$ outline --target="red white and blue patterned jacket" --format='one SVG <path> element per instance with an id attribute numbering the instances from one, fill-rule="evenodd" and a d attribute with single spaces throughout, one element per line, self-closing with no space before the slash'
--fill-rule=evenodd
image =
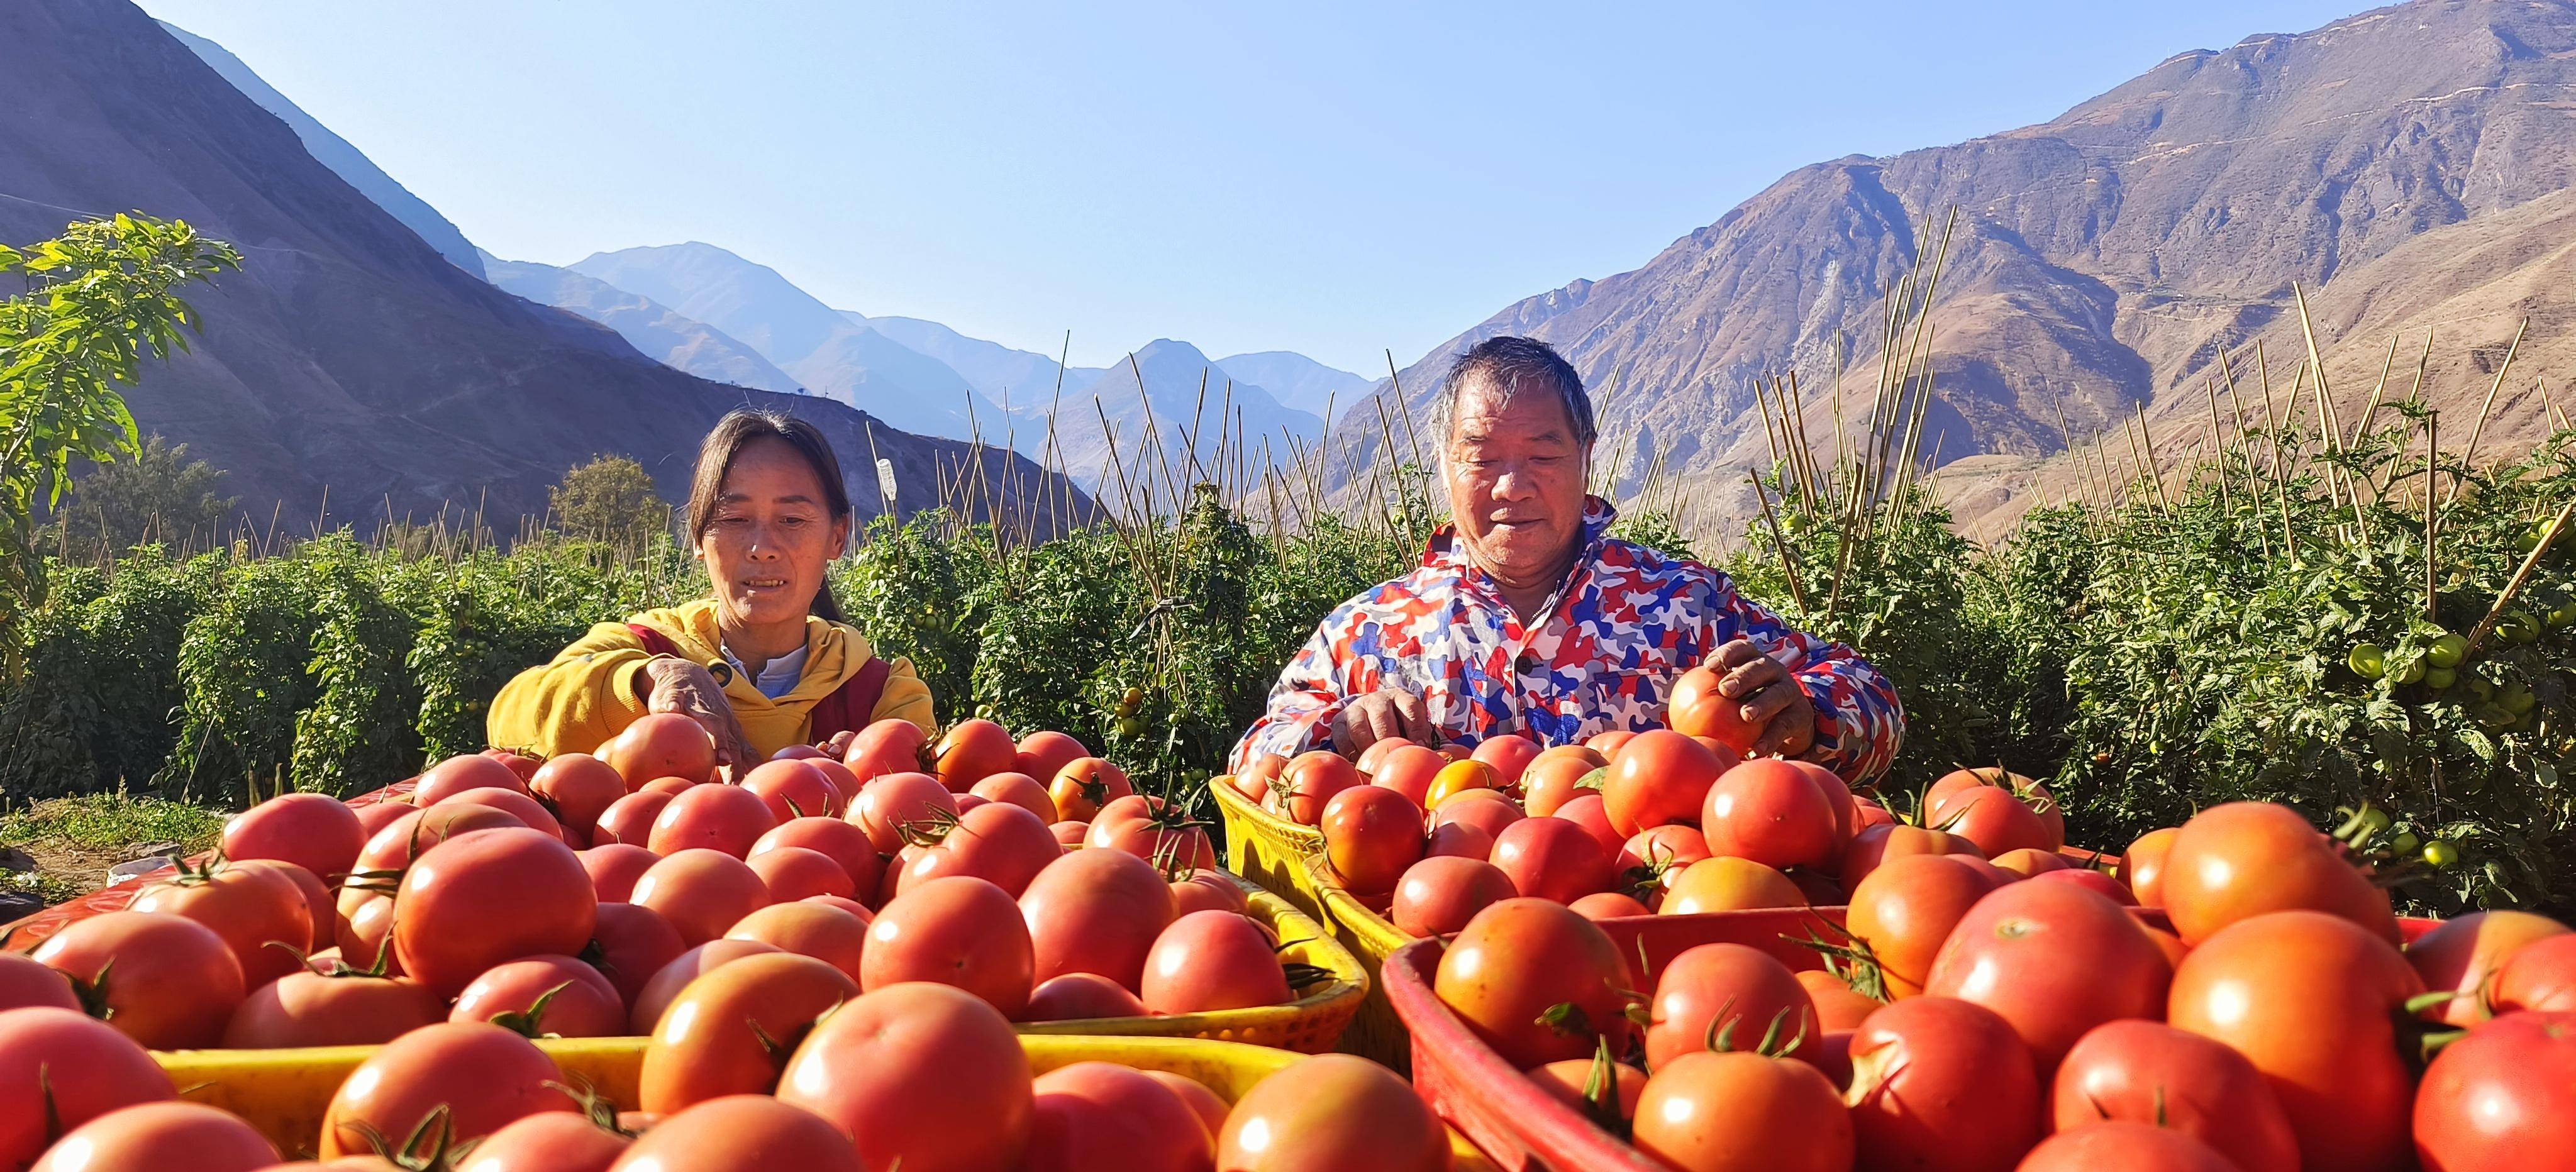
<path id="1" fill-rule="evenodd" d="M 1497 734 L 1520 733 L 1544 745 L 1576 743 L 1599 732 L 1661 727 L 1672 682 L 1730 640 L 1745 638 L 1787 666 L 1818 712 L 1816 741 L 1805 757 L 1855 782 L 1884 772 L 1898 748 L 1905 718 L 1892 684 L 1851 648 L 1802 633 L 1737 592 L 1727 574 L 1606 535 L 1616 511 L 1598 497 L 1586 500 L 1584 553 L 1536 629 L 1524 628 L 1488 575 L 1473 566 L 1450 526 L 1433 535 L 1419 569 L 1364 592 L 1335 610 L 1284 668 L 1264 714 L 1233 750 L 1237 770 L 1262 753 L 1293 754 L 1328 744 L 1337 713 L 1350 700 L 1390 686 L 1418 694 L 1446 738 L 1470 745 Z"/>

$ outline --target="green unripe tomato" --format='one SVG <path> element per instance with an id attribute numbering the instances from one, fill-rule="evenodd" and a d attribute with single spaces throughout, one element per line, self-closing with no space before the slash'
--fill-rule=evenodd
<path id="1" fill-rule="evenodd" d="M 2420 655 L 2409 659 L 2400 672 L 2396 682 L 2402 685 L 2413 684 L 2424 679 L 2428 670 L 2424 660 Z"/>
<path id="2" fill-rule="evenodd" d="M 1141 736 L 1144 730 L 1144 722 L 1138 717 L 1130 715 L 1120 717 L 1116 723 L 1117 732 L 1123 737 L 1132 738 Z"/>
<path id="3" fill-rule="evenodd" d="M 2466 656 L 2468 644 L 2466 639 L 2454 633 L 2446 632 L 2433 640 L 2425 654 L 2430 666 L 2437 668 L 2456 668 Z"/>
<path id="4" fill-rule="evenodd" d="M 2392 820 L 2386 812 L 2375 807 L 2364 809 L 2361 815 L 2362 825 L 2369 835 L 2375 836 L 2388 831 Z"/>
<path id="5" fill-rule="evenodd" d="M 2416 855 L 2421 849 L 2423 844 L 2419 835 L 2412 831 L 2400 831 L 2391 839 L 2390 849 L 2400 856 Z"/>
<path id="6" fill-rule="evenodd" d="M 2347 666 L 2356 675 L 2365 680 L 2374 680 L 2382 677 L 2385 670 L 2385 652 L 2379 647 L 2370 643 L 2362 643 L 2354 646 L 2348 653 Z"/>
<path id="7" fill-rule="evenodd" d="M 2457 847 L 2445 840 L 2435 839 L 2423 844 L 2422 857 L 2425 863 L 2436 868 L 2447 868 L 2456 864 L 2459 860 L 2459 853 Z"/>
<path id="8" fill-rule="evenodd" d="M 2452 668 L 2442 667 L 2434 667 L 2425 671 L 2423 682 L 2428 689 L 2437 692 L 2447 690 L 2456 682 L 2456 673 Z"/>
<path id="9" fill-rule="evenodd" d="M 2496 630 L 2511 642 L 2517 644 L 2526 644 L 2536 641 L 2544 631 L 2540 621 L 2528 612 L 2519 609 L 2509 612 L 2500 618 Z"/>
<path id="10" fill-rule="evenodd" d="M 2500 694 L 2499 703 L 2509 712 L 2517 716 L 2525 715 L 2531 713 L 2537 704 L 2537 697 L 2527 688 L 2518 683 L 2508 685 Z"/>
<path id="11" fill-rule="evenodd" d="M 2552 607 L 2545 615 L 2546 625 L 2553 629 L 2563 629 L 2576 623 L 2576 600 Z"/>

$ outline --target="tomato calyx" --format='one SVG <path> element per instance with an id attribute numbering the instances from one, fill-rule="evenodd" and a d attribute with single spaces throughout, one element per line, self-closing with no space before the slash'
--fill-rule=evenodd
<path id="1" fill-rule="evenodd" d="M 2471 1030 L 2428 1021 L 2420 1016 L 2423 1012 L 2469 994 L 2458 989 L 2423 993 L 2408 999 L 2392 1013 L 2401 1055 L 2413 1075 L 2419 1079 L 2435 1057 L 2444 1049 L 2468 1035 Z"/>
<path id="2" fill-rule="evenodd" d="M 101 1021 L 110 1021 L 117 1011 L 110 1001 L 110 978 L 116 959 L 112 956 L 100 966 L 94 977 L 85 980 L 71 973 L 58 970 L 71 986 L 84 1014 Z"/>
<path id="3" fill-rule="evenodd" d="M 534 999 L 526 1010 L 502 1012 L 488 1019 L 489 1023 L 511 1031 L 531 1040 L 557 1036 L 543 1031 L 541 1024 L 543 1015 L 553 999 L 575 982 L 567 980 L 547 990 Z"/>
<path id="4" fill-rule="evenodd" d="M 950 810 L 932 806 L 925 810 L 921 817 L 899 823 L 895 828 L 898 837 L 908 845 L 930 848 L 939 846 L 953 833 L 959 829 L 960 819 L 958 814 Z"/>
<path id="5" fill-rule="evenodd" d="M 1598 791 L 1606 791 L 1609 771 L 1606 766 L 1590 770 L 1574 783 L 1574 788 Z"/>
<path id="6" fill-rule="evenodd" d="M 1805 939 L 1789 939 L 1794 943 L 1822 954 L 1827 970 L 1855 992 L 1883 1004 L 1893 1000 L 1887 987 L 1883 964 L 1866 941 L 1844 934 L 1846 943 L 1837 944 L 1818 935 L 1813 926 L 1809 926 Z"/>
<path id="7" fill-rule="evenodd" d="M 1589 1033 L 1599 1037 L 1599 1031 L 1595 1029 L 1588 1014 L 1580 1005 L 1572 1002 L 1561 1002 L 1544 1009 L 1533 1022 L 1561 1036 L 1572 1036 Z"/>
<path id="8" fill-rule="evenodd" d="M 1334 980 L 1336 975 L 1328 968 L 1301 962 L 1283 962 L 1282 970 L 1291 991 L 1300 991 L 1312 986 Z"/>
<path id="9" fill-rule="evenodd" d="M 542 1085 L 558 1091 L 573 1101 L 586 1120 L 602 1130 L 630 1140 L 640 1136 L 641 1132 L 623 1127 L 619 1122 L 619 1112 L 613 1100 L 601 1093 L 588 1079 L 575 1076 L 571 1083 L 546 1081 Z"/>
<path id="10" fill-rule="evenodd" d="M 1797 1034 L 1783 1042 L 1781 1036 L 1786 1020 L 1796 1009 L 1785 1005 L 1774 1014 L 1761 1038 L 1750 1052 L 1767 1058 L 1781 1058 L 1802 1046 L 1807 1036 L 1807 1023 L 1802 1015 Z M 1738 1052 L 1734 1035 L 1744 1019 L 1742 1015 L 1731 1013 L 1736 1000 L 1729 996 L 1709 1023 L 1703 1035 L 1703 1050 L 1722 1053 Z"/>
<path id="11" fill-rule="evenodd" d="M 1594 1056 L 1581 1092 L 1586 1113 L 1593 1123 L 1624 1141 L 1631 1137 L 1632 1129 L 1620 1110 L 1617 1083 L 1618 1064 L 1611 1052 L 1608 1038 L 1598 1039 Z"/>
<path id="12" fill-rule="evenodd" d="M 441 1103 L 430 1110 L 406 1137 L 397 1144 L 371 1124 L 361 1121 L 341 1124 L 355 1131 L 374 1154 L 408 1172 L 447 1172 L 465 1154 L 456 1141 L 450 1105 Z M 425 1152 L 421 1145 L 430 1143 Z"/>

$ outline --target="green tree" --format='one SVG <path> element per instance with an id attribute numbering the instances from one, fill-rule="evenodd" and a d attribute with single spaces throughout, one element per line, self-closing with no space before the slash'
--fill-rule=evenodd
<path id="1" fill-rule="evenodd" d="M 672 508 L 658 496 L 653 481 L 638 462 L 626 456 L 604 455 L 568 470 L 560 483 L 549 489 L 550 506 L 559 529 L 571 536 L 604 543 L 627 555 L 643 551 L 668 533 Z"/>
<path id="2" fill-rule="evenodd" d="M 67 503 L 55 513 L 62 530 L 62 545 L 74 559 L 86 562 L 149 540 L 199 549 L 221 541 L 223 527 L 239 498 L 217 496 L 214 490 L 224 473 L 201 460 L 187 459 L 188 444 L 169 445 L 160 434 L 149 435 L 130 459 L 95 465 L 79 477 Z"/>
<path id="3" fill-rule="evenodd" d="M 0 274 L 18 273 L 26 283 L 25 293 L 0 301 L 0 681 L 14 680 L 23 664 L 25 622 L 43 597 L 43 569 L 33 552 L 34 505 L 41 491 L 49 508 L 57 507 L 70 486 L 73 459 L 101 462 L 141 451 L 136 425 L 117 388 L 135 383 L 143 356 L 164 359 L 172 348 L 187 348 L 181 328 L 199 329 L 197 313 L 171 290 L 240 265 L 238 253 L 225 244 L 203 238 L 184 222 L 121 214 L 112 219 L 74 222 L 62 236 L 20 249 L 0 246 Z"/>

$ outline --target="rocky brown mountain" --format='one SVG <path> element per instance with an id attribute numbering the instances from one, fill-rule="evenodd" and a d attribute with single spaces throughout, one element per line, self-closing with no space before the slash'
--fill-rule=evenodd
<path id="1" fill-rule="evenodd" d="M 1743 470 L 1769 460 L 1750 387 L 1770 372 L 1800 371 L 1811 437 L 1831 433 L 1833 354 L 1847 346 L 1845 414 L 1865 411 L 1891 281 L 1920 266 L 1953 208 L 1958 222 L 1931 319 L 1937 390 L 1921 451 L 1948 464 L 1939 481 L 1971 525 L 2007 521 L 2041 488 L 2071 483 L 2064 449 L 2144 406 L 2169 465 L 2207 428 L 2203 383 L 2217 356 L 2262 340 L 2284 398 L 2303 345 L 2292 290 L 2304 286 L 2348 425 L 2397 335 L 2408 380 L 2428 326 L 2434 338 L 2426 394 L 2465 432 L 2520 321 L 2533 323 L 2481 452 L 2529 442 L 2545 410 L 2530 378 L 2559 379 L 2576 353 L 2565 252 L 2576 215 L 2563 198 L 2576 165 L 2576 5 L 2564 0 L 2417 0 L 2293 35 L 2256 35 L 2223 50 L 2186 52 L 2045 124 L 1885 158 L 1848 157 L 1799 169 L 1630 272 L 1568 285 L 1509 306 L 1401 372 L 1407 406 L 1421 419 L 1449 356 L 1482 337 L 1524 331 L 1556 343 L 1607 397 L 1604 436 L 1629 437 L 1695 484 L 1710 528 L 1731 531 L 1750 506 Z M 1373 455 L 1380 423 L 1365 402 L 1340 419 L 1334 444 Z"/>
<path id="2" fill-rule="evenodd" d="M 506 532 L 513 517 L 544 510 L 546 489 L 568 466 L 605 451 L 635 456 L 673 498 L 683 495 L 696 442 L 724 410 L 745 403 L 786 409 L 821 424 L 843 453 L 863 513 L 879 500 L 869 452 L 894 462 L 904 510 L 935 503 L 938 478 L 970 458 L 986 461 L 990 484 L 1028 484 L 1038 471 L 1023 459 L 902 433 L 838 402 L 709 383 L 646 359 L 610 329 L 503 292 L 457 266 L 310 155 L 293 130 L 242 94 L 126 0 L 23 0 L 0 6 L 0 240 L 25 241 L 56 234 L 69 219 L 132 210 L 187 220 L 242 249 L 244 269 L 189 292 L 206 325 L 192 352 L 151 368 L 126 397 L 139 421 L 230 473 L 224 487 L 266 524 L 272 501 L 291 522 L 370 525 L 382 518 L 479 507 Z"/>

